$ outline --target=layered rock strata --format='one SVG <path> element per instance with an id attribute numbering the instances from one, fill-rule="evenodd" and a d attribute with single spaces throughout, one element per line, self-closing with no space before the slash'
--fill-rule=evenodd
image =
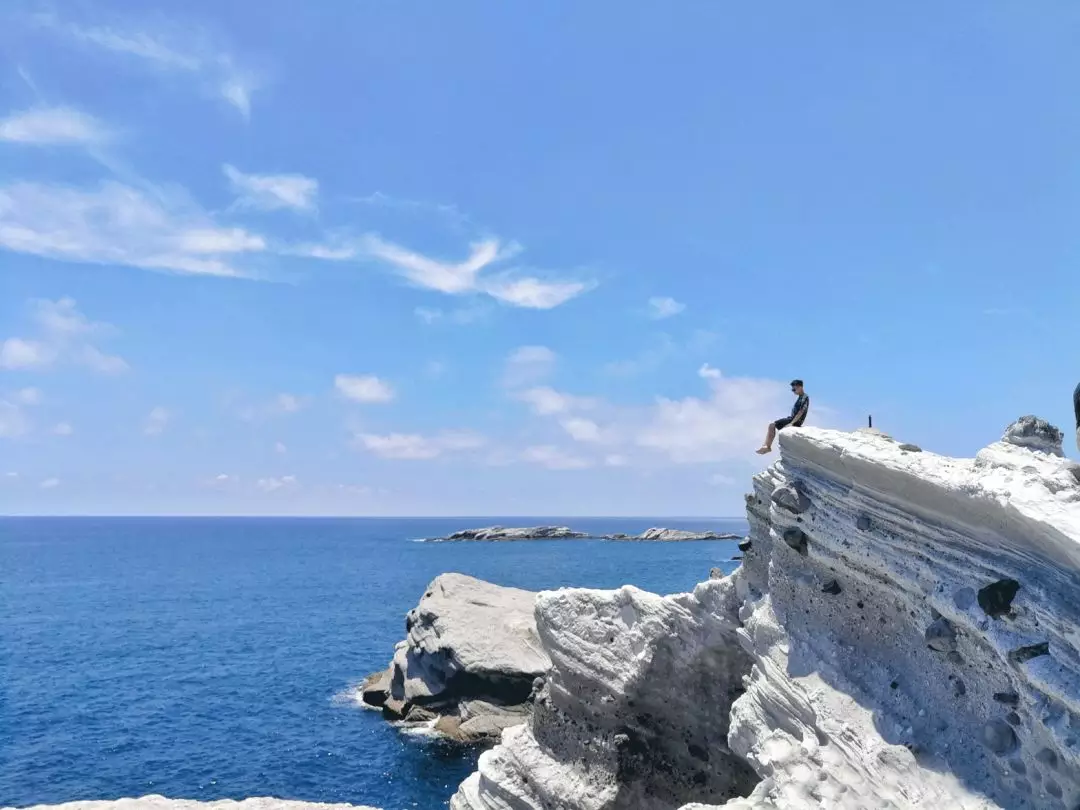
<path id="1" fill-rule="evenodd" d="M 756 477 L 746 504 L 751 528 L 741 567 L 731 576 L 702 583 L 692 593 L 660 598 L 628 586 L 616 591 L 568 590 L 540 593 L 536 603 L 537 632 L 552 662 L 529 722 L 507 730 L 451 800 L 453 810 L 671 810 L 847 808 L 1016 808 L 1075 810 L 1080 800 L 1080 487 L 1076 466 L 1061 457 L 1060 435 L 1043 423 L 1018 424 L 973 459 L 950 459 L 878 434 L 799 429 L 780 434 L 781 461 Z"/>
<path id="2" fill-rule="evenodd" d="M 504 728 L 522 723 L 528 715 L 535 680 L 550 667 L 550 659 L 539 645 L 534 616 L 535 593 L 499 586 L 453 572 L 439 576 L 429 586 L 419 603 L 406 617 L 406 639 L 398 644 L 390 668 L 369 677 L 360 689 L 364 703 L 380 708 L 388 719 L 413 723 L 427 723 L 453 738 L 472 743 L 497 738 Z"/>

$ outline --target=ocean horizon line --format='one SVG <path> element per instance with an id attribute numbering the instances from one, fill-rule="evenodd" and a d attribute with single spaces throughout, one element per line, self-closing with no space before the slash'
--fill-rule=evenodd
<path id="1" fill-rule="evenodd" d="M 550 520 L 635 520 L 639 519 L 692 521 L 697 520 L 746 520 L 745 516 L 689 515 L 660 515 L 650 514 L 628 515 L 397 515 L 271 514 L 171 514 L 161 513 L 139 514 L 98 514 L 94 513 L 48 514 L 26 514 L 0 514 L 0 520 L 18 519 L 192 519 L 251 520 L 255 519 L 270 520 L 489 520 L 493 519 L 541 521 Z"/>

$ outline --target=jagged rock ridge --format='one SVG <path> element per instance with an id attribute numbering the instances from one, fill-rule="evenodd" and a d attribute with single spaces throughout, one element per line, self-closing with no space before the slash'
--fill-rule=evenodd
<path id="1" fill-rule="evenodd" d="M 743 564 L 732 576 L 700 584 L 693 593 L 661 598 L 627 586 L 616 591 L 572 590 L 540 593 L 536 603 L 537 631 L 553 663 L 529 723 L 508 729 L 451 801 L 452 810 L 673 810 L 845 808 L 1017 808 L 1075 810 L 1080 798 L 1080 482 L 1049 430 L 1019 426 L 971 460 L 947 459 L 877 434 L 805 429 L 781 433 L 781 461 L 756 477 L 747 501 L 751 532 Z"/>

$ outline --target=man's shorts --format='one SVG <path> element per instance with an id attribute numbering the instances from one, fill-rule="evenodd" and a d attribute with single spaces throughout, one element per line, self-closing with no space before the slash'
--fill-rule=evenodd
<path id="1" fill-rule="evenodd" d="M 773 424 L 778 431 L 792 424 L 793 420 L 791 417 L 787 417 L 776 420 Z M 800 425 L 794 425 L 797 427 Z"/>

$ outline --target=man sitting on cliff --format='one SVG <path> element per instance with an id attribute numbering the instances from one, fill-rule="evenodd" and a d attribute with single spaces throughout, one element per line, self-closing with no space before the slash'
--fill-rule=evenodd
<path id="1" fill-rule="evenodd" d="M 762 455 L 770 453 L 778 431 L 789 426 L 802 427 L 807 415 L 810 402 L 809 397 L 805 392 L 802 380 L 796 379 L 791 382 L 791 390 L 797 396 L 790 417 L 782 418 L 775 421 L 768 426 L 765 442 L 762 447 L 758 449 L 757 453 Z M 1080 410 L 1078 410 L 1078 437 L 1080 437 Z M 1080 408 L 1080 399 L 1077 399 L 1077 407 Z M 1080 396 L 1080 386 L 1078 386 L 1077 395 Z"/>

